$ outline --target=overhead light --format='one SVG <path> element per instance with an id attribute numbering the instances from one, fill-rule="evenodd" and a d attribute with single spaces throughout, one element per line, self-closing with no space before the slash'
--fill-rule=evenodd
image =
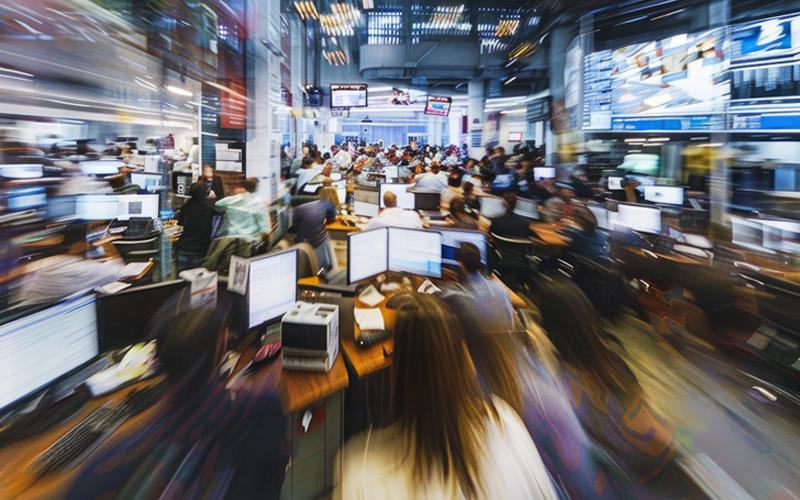
<path id="1" fill-rule="evenodd" d="M 671 16 L 685 11 L 687 9 L 679 9 L 660 16 L 658 16 L 650 19 L 650 21 L 653 21 Z"/>
<path id="2" fill-rule="evenodd" d="M 663 146 L 663 143 L 646 143 L 641 145 L 641 146 L 646 147 L 654 147 Z"/>
<path id="3" fill-rule="evenodd" d="M 15 74 L 24 76 L 33 78 L 35 76 L 32 74 L 20 71 L 14 70 L 7 68 L 0 67 L 0 71 Z"/>
<path id="4" fill-rule="evenodd" d="M 167 85 L 166 88 L 169 91 L 175 94 L 189 97 L 193 96 L 193 93 L 183 89 L 171 85 Z"/>
<path id="5" fill-rule="evenodd" d="M 662 137 L 658 138 L 649 138 L 648 137 L 647 142 L 669 142 L 670 140 L 670 138 L 666 137 Z"/>
<path id="6" fill-rule="evenodd" d="M 517 78 L 517 76 L 514 76 L 504 82 L 504 85 L 507 85 L 512 82 L 516 80 Z"/>
<path id="7" fill-rule="evenodd" d="M 134 82 L 138 85 L 153 91 L 157 91 L 158 90 L 157 86 L 149 82 L 138 77 L 134 77 Z"/>
<path id="8" fill-rule="evenodd" d="M 518 109 L 513 109 L 500 112 L 501 115 L 523 114 L 527 113 L 527 109 L 523 108 L 516 108 Z"/>
<path id="9" fill-rule="evenodd" d="M 643 143 L 647 140 L 644 138 L 627 138 L 623 140 L 627 143 Z"/>

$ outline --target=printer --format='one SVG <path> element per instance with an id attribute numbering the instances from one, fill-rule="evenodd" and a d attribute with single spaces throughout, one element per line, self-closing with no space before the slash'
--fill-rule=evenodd
<path id="1" fill-rule="evenodd" d="M 339 349 L 339 310 L 338 305 L 317 303 L 313 304 L 300 301 L 295 303 L 293 307 L 283 316 L 281 324 L 281 343 L 283 368 L 324 372 L 330 371 L 336 359 Z"/>

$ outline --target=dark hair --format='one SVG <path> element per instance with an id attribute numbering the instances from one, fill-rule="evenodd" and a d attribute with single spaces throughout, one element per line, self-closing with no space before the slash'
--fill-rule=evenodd
<path id="1" fill-rule="evenodd" d="M 465 195 L 470 194 L 474 191 L 474 189 L 475 185 L 471 182 L 465 182 L 463 185 L 463 191 Z"/>
<path id="2" fill-rule="evenodd" d="M 256 178 L 252 177 L 249 177 L 245 179 L 243 186 L 245 190 L 246 191 L 250 193 L 254 193 L 257 189 L 259 182 L 260 181 Z"/>
<path id="3" fill-rule="evenodd" d="M 301 164 L 302 168 L 307 168 L 314 164 L 314 158 L 311 156 L 307 156 L 302 159 Z"/>
<path id="4" fill-rule="evenodd" d="M 161 366 L 170 377 L 177 381 L 183 381 L 191 385 L 201 385 L 208 381 L 214 369 L 224 353 L 227 340 L 225 333 L 230 321 L 230 302 L 220 295 L 216 305 L 207 304 L 193 309 L 191 305 L 191 289 L 187 286 L 168 300 L 151 319 L 146 329 L 146 338 L 156 340 L 156 352 Z"/>
<path id="5" fill-rule="evenodd" d="M 456 256 L 458 261 L 464 266 L 467 272 L 472 273 L 480 271 L 483 269 L 481 261 L 481 255 L 479 249 L 474 244 L 467 242 L 462 242 L 459 251 Z"/>
<path id="6" fill-rule="evenodd" d="M 481 388 L 467 352 L 463 347 L 464 336 L 458 321 L 439 296 L 414 293 L 407 295 L 398 312 L 395 330 L 395 347 L 392 366 L 392 387 L 389 422 L 399 424 L 405 443 L 405 457 L 412 460 L 412 475 L 415 484 L 426 484 L 435 471 L 441 471 L 444 481 L 453 475 L 466 498 L 474 498 L 482 487 L 480 456 L 486 437 L 486 420 L 491 416 L 498 418 L 497 410 Z"/>
<path id="7" fill-rule="evenodd" d="M 206 199 L 209 193 L 209 187 L 207 182 L 196 182 L 190 186 L 188 193 L 192 200 L 196 201 L 200 201 Z"/>
<path id="8" fill-rule="evenodd" d="M 598 395 L 604 387 L 624 404 L 630 403 L 641 395 L 641 389 L 633 373 L 619 355 L 609 349 L 602 338 L 602 319 L 589 300 L 574 283 L 563 279 L 544 279 L 537 284 L 535 296 L 531 297 L 538 306 L 542 314 L 542 326 L 557 349 L 561 358 L 575 370 L 583 375 L 582 379 L 594 388 Z"/>
<path id="9" fill-rule="evenodd" d="M 508 213 L 513 212 L 516 206 L 517 202 L 517 195 L 512 192 L 507 192 L 502 195 L 505 201 L 508 206 Z"/>
<path id="10" fill-rule="evenodd" d="M 448 186 L 452 187 L 457 188 L 461 186 L 461 176 L 457 176 L 452 174 L 448 177 Z"/>

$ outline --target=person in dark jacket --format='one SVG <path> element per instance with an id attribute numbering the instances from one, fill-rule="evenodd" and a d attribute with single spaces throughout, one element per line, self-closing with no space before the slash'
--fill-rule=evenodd
<path id="1" fill-rule="evenodd" d="M 195 268 L 202 263 L 211 241 L 213 216 L 217 213 L 208 196 L 210 190 L 207 182 L 198 182 L 191 186 L 189 192 L 191 198 L 180 210 L 177 215 L 178 224 L 183 227 L 183 232 L 176 245 L 178 272 Z"/>
<path id="2" fill-rule="evenodd" d="M 503 195 L 506 211 L 505 215 L 493 220 L 491 226 L 491 233 L 506 238 L 526 238 L 533 235 L 530 229 L 530 221 L 523 217 L 514 213 L 517 202 L 517 197 L 515 193 L 508 192 Z"/>

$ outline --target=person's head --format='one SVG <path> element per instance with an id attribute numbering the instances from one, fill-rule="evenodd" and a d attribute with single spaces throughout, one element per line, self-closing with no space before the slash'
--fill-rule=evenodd
<path id="1" fill-rule="evenodd" d="M 327 152 L 322 155 L 323 160 L 327 161 L 328 160 L 331 158 L 331 154 L 328 152 Z"/>
<path id="2" fill-rule="evenodd" d="M 207 183 L 203 182 L 198 182 L 191 185 L 189 189 L 189 195 L 193 201 L 200 201 L 204 200 L 208 198 L 209 192 L 209 188 Z"/>
<path id="3" fill-rule="evenodd" d="M 396 194 L 391 191 L 386 191 L 383 197 L 384 205 L 388 208 L 395 208 L 397 205 L 397 198 Z"/>
<path id="4" fill-rule="evenodd" d="M 332 155 L 336 155 L 338 153 L 339 149 L 337 145 L 332 145 L 331 148 L 331 153 Z"/>
<path id="5" fill-rule="evenodd" d="M 464 169 L 468 171 L 471 171 L 476 166 L 477 162 L 474 158 L 467 158 L 464 163 Z"/>
<path id="6" fill-rule="evenodd" d="M 463 192 L 465 197 L 469 195 L 473 195 L 475 186 L 472 182 L 464 182 L 463 185 Z"/>
<path id="7" fill-rule="evenodd" d="M 255 193 L 257 190 L 259 182 L 257 178 L 250 177 L 245 179 L 243 186 L 245 191 L 249 193 Z"/>
<path id="8" fill-rule="evenodd" d="M 162 368 L 174 382 L 184 382 L 192 386 L 206 384 L 224 354 L 227 341 L 227 331 L 231 316 L 230 303 L 223 296 L 219 296 L 216 306 L 208 305 L 192 308 L 191 303 L 191 291 L 188 286 L 168 300 L 147 324 L 145 339 L 156 339 L 156 353 Z"/>
<path id="9" fill-rule="evenodd" d="M 504 156 L 505 154 L 505 149 L 502 147 L 496 147 L 494 153 L 498 156 Z"/>
<path id="10" fill-rule="evenodd" d="M 483 270 L 480 251 L 474 244 L 467 242 L 462 242 L 460 246 L 459 251 L 456 257 L 463 269 L 468 273 L 472 273 L 479 272 Z"/>
<path id="11" fill-rule="evenodd" d="M 306 169 L 311 169 L 314 164 L 314 158 L 310 156 L 305 156 L 302 160 L 301 164 L 301 168 Z"/>
<path id="12" fill-rule="evenodd" d="M 462 178 L 461 175 L 459 175 L 455 173 L 451 173 L 448 177 L 448 186 L 455 188 L 461 187 L 462 181 L 461 183 Z"/>
<path id="13" fill-rule="evenodd" d="M 450 202 L 449 211 L 451 215 L 456 216 L 470 216 L 467 210 L 467 206 L 463 196 L 455 196 Z"/>
<path id="14" fill-rule="evenodd" d="M 211 164 L 207 163 L 203 165 L 203 175 L 207 180 L 213 179 L 214 173 L 214 169 Z"/>
<path id="15" fill-rule="evenodd" d="M 437 162 L 432 162 L 430 166 L 430 171 L 435 174 L 438 174 L 440 171 L 440 164 Z"/>
<path id="16" fill-rule="evenodd" d="M 603 327 L 601 317 L 585 294 L 572 282 L 565 279 L 547 280 L 538 281 L 531 298 L 543 315 L 541 325 L 558 351 L 560 357 L 573 369 L 584 375 L 583 379 L 598 385 L 597 389 L 601 391 L 604 387 L 626 404 L 640 395 L 641 390 L 635 377 L 622 359 L 606 345 L 601 336 Z"/>
<path id="17" fill-rule="evenodd" d="M 467 498 L 473 498 L 481 488 L 482 481 L 479 464 L 480 451 L 486 439 L 486 421 L 490 414 L 496 416 L 496 411 L 480 387 L 476 373 L 464 345 L 463 333 L 458 320 L 438 296 L 423 294 L 407 294 L 399 306 L 395 331 L 395 345 L 391 370 L 392 385 L 389 422 L 398 424 L 406 444 L 406 457 L 412 460 L 412 476 L 417 484 L 426 484 L 435 471 L 442 471 L 446 480 L 453 476 Z"/>
<path id="18" fill-rule="evenodd" d="M 516 206 L 517 202 L 517 197 L 515 193 L 511 192 L 507 192 L 503 194 L 504 204 L 508 213 L 513 212 Z"/>

